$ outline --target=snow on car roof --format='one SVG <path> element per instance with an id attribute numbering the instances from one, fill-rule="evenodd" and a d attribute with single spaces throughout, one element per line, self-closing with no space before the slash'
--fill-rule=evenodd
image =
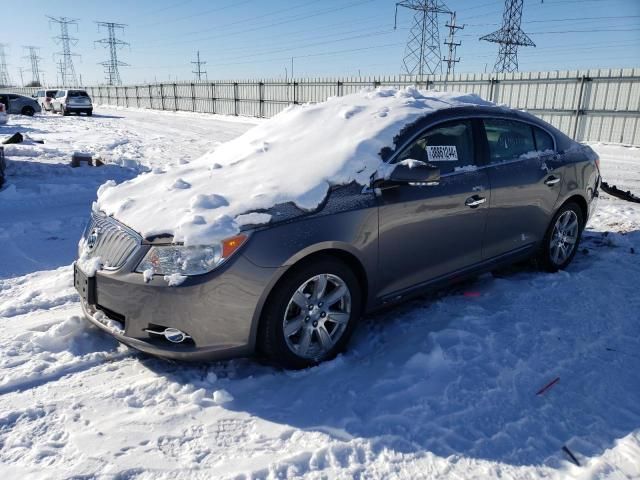
<path id="1" fill-rule="evenodd" d="M 446 92 L 420 91 L 413 87 L 368 89 L 355 94 L 332 98 L 322 103 L 291 106 L 276 116 L 196 160 L 167 171 L 157 169 L 116 186 L 114 182 L 108 182 L 99 189 L 97 207 L 147 237 L 164 234 L 173 236 L 173 240 L 188 245 L 211 244 L 238 233 L 243 225 L 267 223 L 270 215 L 255 213 L 289 201 L 304 210 L 313 210 L 324 200 L 331 186 L 356 182 L 365 186 L 382 163 L 379 153 L 383 147 L 392 146 L 394 137 L 406 126 L 435 111 L 447 108 L 475 105 L 490 106 L 496 105 L 472 94 Z"/>

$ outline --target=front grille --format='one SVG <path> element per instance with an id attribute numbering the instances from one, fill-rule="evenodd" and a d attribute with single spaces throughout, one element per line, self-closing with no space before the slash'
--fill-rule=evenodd
<path id="1" fill-rule="evenodd" d="M 89 258 L 100 257 L 104 270 L 115 270 L 123 266 L 124 264 L 140 245 L 142 240 L 140 236 L 134 231 L 118 222 L 111 217 L 106 216 L 97 212 L 92 212 L 90 221 L 84 233 L 84 252 Z"/>

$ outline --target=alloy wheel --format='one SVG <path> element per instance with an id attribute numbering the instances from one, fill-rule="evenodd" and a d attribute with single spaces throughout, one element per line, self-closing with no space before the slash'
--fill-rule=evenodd
<path id="1" fill-rule="evenodd" d="M 554 226 L 550 241 L 549 251 L 552 262 L 556 265 L 561 265 L 569 259 L 576 247 L 579 236 L 579 222 L 577 214 L 572 210 L 567 210 L 558 217 Z"/>
<path id="2" fill-rule="evenodd" d="M 283 330 L 286 344 L 291 351 L 298 356 L 306 359 L 317 360 L 321 358 L 335 346 L 344 333 L 350 320 L 352 307 L 351 294 L 346 282 L 337 275 L 329 274 L 319 274 L 310 278 L 297 288 L 287 305 L 283 320 Z"/>

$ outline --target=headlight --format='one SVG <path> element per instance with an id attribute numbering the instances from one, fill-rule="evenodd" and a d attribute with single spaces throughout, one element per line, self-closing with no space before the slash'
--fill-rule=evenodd
<path id="1" fill-rule="evenodd" d="M 136 268 L 136 272 L 141 273 L 151 270 L 153 274 L 166 275 L 177 274 L 189 276 L 207 273 L 219 266 L 232 255 L 244 244 L 248 237 L 247 235 L 238 235 L 224 240 L 214 246 L 182 246 L 178 245 L 152 246 L 145 256 Z"/>

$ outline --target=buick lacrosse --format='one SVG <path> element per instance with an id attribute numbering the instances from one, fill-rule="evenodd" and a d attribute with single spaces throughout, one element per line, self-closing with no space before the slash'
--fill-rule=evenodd
<path id="1" fill-rule="evenodd" d="M 329 359 L 342 350 L 363 314 L 456 281 L 535 256 L 543 269 L 552 272 L 566 268 L 575 256 L 585 224 L 595 208 L 600 178 L 596 153 L 531 114 L 498 106 L 473 95 L 382 88 L 331 99 L 321 104 L 293 106 L 194 162 L 157 169 L 116 186 L 113 181 L 101 187 L 80 245 L 73 273 L 86 318 L 128 346 L 162 357 L 181 360 L 219 359 L 259 353 L 286 367 L 301 368 Z"/>

